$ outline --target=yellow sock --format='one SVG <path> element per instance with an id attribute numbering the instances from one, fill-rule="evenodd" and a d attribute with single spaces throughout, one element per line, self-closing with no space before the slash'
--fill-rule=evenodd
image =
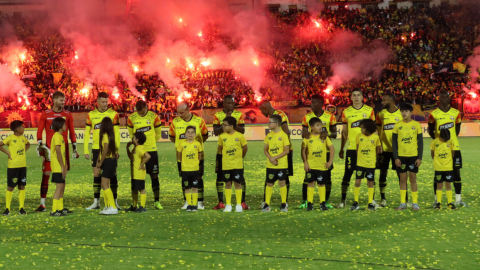
<path id="1" fill-rule="evenodd" d="M 60 198 L 58 201 L 58 205 L 57 206 L 58 210 L 63 210 L 64 209 L 63 202 L 63 198 Z"/>
<path id="2" fill-rule="evenodd" d="M 140 196 L 141 206 L 145 208 L 146 204 L 146 194 L 140 194 Z"/>
<path id="3" fill-rule="evenodd" d="M 375 189 L 374 188 L 370 188 L 369 186 L 368 191 L 368 201 L 370 205 L 373 201 L 374 193 Z"/>
<path id="4" fill-rule="evenodd" d="M 106 193 L 107 199 L 108 199 L 109 207 L 113 207 L 115 210 L 116 208 L 115 200 L 114 199 L 112 190 L 109 187 L 108 189 L 103 192 Z"/>
<path id="5" fill-rule="evenodd" d="M 196 206 L 198 202 L 198 193 L 192 193 L 192 201 L 193 205 L 194 205 Z"/>
<path id="6" fill-rule="evenodd" d="M 236 202 L 237 204 L 241 204 L 242 200 L 242 188 L 238 189 L 235 190 L 236 198 Z"/>
<path id="7" fill-rule="evenodd" d="M 188 205 L 192 206 L 193 205 L 192 200 L 192 193 L 190 192 L 186 193 L 185 195 Z"/>
<path id="8" fill-rule="evenodd" d="M 20 208 L 19 206 L 20 209 L 24 208 L 25 196 L 26 192 L 25 194 L 25 190 L 19 190 L 19 204 Z"/>
<path id="9" fill-rule="evenodd" d="M 313 204 L 314 192 L 314 187 L 308 187 L 307 190 L 307 200 L 308 202 Z"/>
<path id="10" fill-rule="evenodd" d="M 54 199 L 53 200 L 52 212 L 56 212 L 58 209 L 59 211 L 58 207 L 59 201 L 60 200 Z"/>
<path id="11" fill-rule="evenodd" d="M 402 203 L 406 203 L 406 192 L 408 191 L 404 190 L 400 190 L 401 202 Z"/>
<path id="12" fill-rule="evenodd" d="M 109 202 L 106 191 L 107 190 L 103 190 L 103 194 L 105 207 L 109 207 Z"/>
<path id="13" fill-rule="evenodd" d="M 360 187 L 354 187 L 354 201 L 357 202 L 359 201 Z"/>
<path id="14" fill-rule="evenodd" d="M 138 192 L 136 191 L 132 193 L 132 205 L 133 207 L 137 207 L 138 201 Z"/>
<path id="15" fill-rule="evenodd" d="M 452 196 L 453 198 L 452 190 L 447 190 L 446 193 L 447 198 L 447 202 L 448 204 L 452 203 L 453 199 Z"/>
<path id="16" fill-rule="evenodd" d="M 273 191 L 273 187 L 271 187 L 267 185 L 266 187 L 265 194 L 265 203 L 269 205 L 270 205 L 271 198 Z"/>
<path id="17" fill-rule="evenodd" d="M 232 193 L 232 189 L 225 189 L 225 195 L 226 203 L 227 205 L 231 205 L 231 199 Z"/>
<path id="18" fill-rule="evenodd" d="M 437 198 L 437 202 L 441 204 L 442 198 L 442 192 L 444 191 L 440 190 L 437 190 L 436 192 Z"/>
<path id="19" fill-rule="evenodd" d="M 6 208 L 10 210 L 11 206 L 11 203 L 13 195 L 13 191 L 8 191 L 7 189 L 6 194 Z"/>
<path id="20" fill-rule="evenodd" d="M 287 187 L 285 186 L 281 187 L 280 188 L 281 196 L 282 204 L 285 203 L 286 203 L 287 191 Z M 313 198 L 312 199 L 313 201 Z"/>
<path id="21" fill-rule="evenodd" d="M 413 203 L 418 203 L 418 191 L 416 192 L 412 192 L 412 199 Z"/>
<path id="22" fill-rule="evenodd" d="M 326 188 L 325 186 L 321 186 L 320 188 L 319 186 L 319 190 L 320 202 L 321 203 L 325 202 L 326 196 Z"/>

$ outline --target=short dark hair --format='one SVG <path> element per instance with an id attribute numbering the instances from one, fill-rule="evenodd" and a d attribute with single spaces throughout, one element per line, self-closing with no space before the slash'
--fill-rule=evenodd
<path id="1" fill-rule="evenodd" d="M 10 125 L 10 129 L 14 132 L 20 127 L 24 124 L 24 122 L 19 120 L 15 120 L 11 122 Z"/>
<path id="2" fill-rule="evenodd" d="M 446 90 L 441 90 L 439 93 L 439 95 L 444 94 L 446 94 L 450 96 L 450 93 Z"/>
<path id="3" fill-rule="evenodd" d="M 226 97 L 225 95 L 223 99 L 224 101 L 228 99 L 233 99 L 234 101 L 234 97 L 231 95 L 226 95 Z"/>
<path id="4" fill-rule="evenodd" d="M 384 96 L 386 96 L 390 98 L 391 100 L 396 101 L 396 98 L 394 94 L 392 93 L 385 93 Z"/>
<path id="5" fill-rule="evenodd" d="M 102 98 L 109 98 L 109 96 L 107 92 L 100 92 L 97 97 L 97 99 Z"/>
<path id="6" fill-rule="evenodd" d="M 66 121 L 65 119 L 61 117 L 56 117 L 58 118 L 53 119 L 52 124 L 52 129 L 56 132 L 58 132 L 64 125 Z"/>
<path id="7" fill-rule="evenodd" d="M 146 135 L 143 133 L 145 132 L 137 131 L 134 135 L 137 140 L 139 145 L 143 145 L 146 141 Z"/>
<path id="8" fill-rule="evenodd" d="M 270 115 L 269 118 L 271 119 L 276 123 L 280 125 L 281 125 L 282 121 L 282 117 L 281 116 L 277 114 L 272 114 L 274 115 Z"/>
<path id="9" fill-rule="evenodd" d="M 401 104 L 400 106 L 400 110 L 403 111 L 409 111 L 413 112 L 413 110 L 414 110 L 412 105 L 408 103 L 404 103 L 406 104 Z"/>
<path id="10" fill-rule="evenodd" d="M 441 138 L 446 141 L 450 140 L 451 137 L 450 130 L 446 129 L 442 129 L 441 131 L 440 129 L 440 138 Z"/>
<path id="11" fill-rule="evenodd" d="M 147 108 L 147 105 L 145 101 L 143 100 L 138 100 L 135 106 L 137 112 L 145 108 L 146 106 Z"/>
<path id="12" fill-rule="evenodd" d="M 235 118 L 231 116 L 227 116 L 223 121 L 228 123 L 230 125 L 234 127 L 235 129 L 237 122 Z"/>
<path id="13" fill-rule="evenodd" d="M 377 129 L 375 121 L 374 121 L 370 119 L 365 119 L 360 122 L 360 126 L 362 126 L 371 134 L 373 134 Z"/>
<path id="14" fill-rule="evenodd" d="M 353 88 L 355 89 L 351 90 L 351 94 L 353 94 L 355 92 L 360 92 L 363 96 L 363 92 L 362 89 L 358 88 Z"/>
<path id="15" fill-rule="evenodd" d="M 310 119 L 309 122 L 310 127 L 312 127 L 317 123 L 319 122 L 322 123 L 320 119 L 318 117 L 314 117 Z"/>
<path id="16" fill-rule="evenodd" d="M 63 98 L 65 97 L 64 93 L 60 92 L 61 91 L 57 91 L 53 93 L 52 98 L 52 99 Z"/>
<path id="17" fill-rule="evenodd" d="M 314 94 L 313 96 L 312 94 L 311 100 L 315 99 L 319 100 L 323 105 L 324 103 L 324 97 L 318 94 Z"/>
<path id="18" fill-rule="evenodd" d="M 193 129 L 194 131 L 195 133 L 196 131 L 196 127 L 194 126 L 189 125 L 191 126 L 187 126 L 185 130 L 185 132 L 189 130 L 189 129 Z"/>

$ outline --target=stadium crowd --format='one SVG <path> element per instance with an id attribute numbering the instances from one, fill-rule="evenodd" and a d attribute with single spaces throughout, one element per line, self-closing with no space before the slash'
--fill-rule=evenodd
<path id="1" fill-rule="evenodd" d="M 341 55 L 329 52 L 328 47 L 339 31 L 349 30 L 361 35 L 363 44 L 369 44 L 375 40 L 380 40 L 389 46 L 392 56 L 377 79 L 372 78 L 372 74 L 365 74 L 364 78 L 348 82 L 325 94 L 327 104 L 340 106 L 349 104 L 349 91 L 358 86 L 365 91 L 365 103 L 380 103 L 383 92 L 395 92 L 399 103 L 409 103 L 426 105 L 435 103 L 441 90 L 453 91 L 453 98 L 461 97 L 470 79 L 465 61 L 478 44 L 479 18 L 469 4 L 465 5 L 419 9 L 386 9 L 352 10 L 344 9 L 334 10 L 327 7 L 315 16 L 308 12 L 299 10 L 272 14 L 274 25 L 280 32 L 294 34 L 295 38 L 273 42 L 267 47 L 257 48 L 262 54 L 274 59 L 271 66 L 267 68 L 264 86 L 260 90 L 262 97 L 272 101 L 296 101 L 299 106 L 307 104 L 312 95 L 326 89 L 328 80 L 333 74 L 331 67 L 336 61 L 348 59 L 361 50 L 366 50 L 366 45 L 359 45 Z M 66 108 L 71 111 L 89 111 L 95 107 L 97 92 L 107 91 L 113 94 L 112 107 L 117 111 L 127 114 L 134 112 L 134 105 L 138 99 L 120 76 L 116 85 L 92 85 L 89 92 L 84 92 L 85 82 L 77 78 L 70 68 L 76 56 L 74 44 L 57 32 L 35 32 L 32 21 L 25 18 L 14 18 L 3 15 L 0 19 L 0 24 L 12 23 L 18 39 L 22 41 L 26 51 L 26 59 L 20 62 L 18 73 L 30 90 L 29 105 L 14 98 L 0 98 L 0 112 L 13 109 L 41 110 L 52 104 L 51 95 L 58 89 L 66 94 Z M 197 63 L 192 67 L 177 67 L 175 71 L 187 91 L 181 95 L 195 98 L 186 99 L 195 108 L 218 107 L 225 95 L 234 94 L 236 103 L 242 106 L 256 106 L 260 99 L 255 98 L 255 94 L 250 84 L 230 70 L 214 70 Z M 136 73 L 136 90 L 143 94 L 150 109 L 164 116 L 175 112 L 176 106 L 181 98 L 155 74 L 145 74 L 140 71 Z M 192 39 L 187 41 L 206 51 L 211 50 L 216 42 L 222 42 L 229 48 L 235 48 L 234 40 L 221 34 L 219 26 L 207 25 L 201 39 Z M 153 42 L 149 33 L 152 29 L 132 26 L 139 37 L 141 47 L 146 51 Z M 0 38 L 0 49 L 8 40 Z M 56 74 L 61 73 L 61 78 L 55 78 Z"/>

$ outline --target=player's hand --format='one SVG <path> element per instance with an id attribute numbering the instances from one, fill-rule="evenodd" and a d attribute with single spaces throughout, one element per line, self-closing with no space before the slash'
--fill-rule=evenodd
<path id="1" fill-rule="evenodd" d="M 339 155 L 340 159 L 344 159 L 344 150 L 343 149 L 339 151 Z"/>
<path id="2" fill-rule="evenodd" d="M 115 155 L 115 159 L 119 159 L 119 153 L 116 153 Z"/>
<path id="3" fill-rule="evenodd" d="M 99 162 L 98 160 L 96 166 L 99 170 L 101 168 L 102 164 L 103 163 L 99 160 Z"/>
<path id="4" fill-rule="evenodd" d="M 309 173 L 310 169 L 309 165 L 306 161 L 304 165 L 304 169 L 307 173 L 308 171 Z"/>
<path id="5" fill-rule="evenodd" d="M 12 160 L 11 155 L 11 153 L 9 152 L 6 154 L 8 155 L 8 159 L 11 160 Z"/>
<path id="6" fill-rule="evenodd" d="M 320 133 L 320 137 L 322 141 L 322 143 L 325 141 L 328 136 L 328 132 L 327 131 L 323 131 Z"/>
<path id="7" fill-rule="evenodd" d="M 42 145 L 42 140 L 38 140 L 37 143 L 40 148 Z"/>
<path id="8" fill-rule="evenodd" d="M 46 161 L 50 162 L 51 160 L 51 156 L 50 149 L 44 145 L 40 146 L 43 148 L 44 152 L 44 154 Z"/>
<path id="9" fill-rule="evenodd" d="M 396 167 L 401 167 L 402 163 L 401 165 L 401 160 L 400 159 L 396 159 L 395 162 Z"/>
<path id="10" fill-rule="evenodd" d="M 276 160 L 273 161 L 275 162 L 271 163 L 276 166 L 278 165 L 278 161 Z"/>
<path id="11" fill-rule="evenodd" d="M 331 161 L 329 161 L 329 162 L 325 164 L 325 168 L 328 169 L 332 166 L 333 162 Z"/>
<path id="12" fill-rule="evenodd" d="M 276 162 L 276 158 L 272 157 L 270 157 L 269 160 L 272 164 L 276 164 L 273 162 Z"/>
<path id="13" fill-rule="evenodd" d="M 418 167 L 420 166 L 422 162 L 421 159 L 417 159 L 415 163 L 415 166 Z"/>
<path id="14" fill-rule="evenodd" d="M 146 169 L 146 168 L 145 164 L 144 164 L 140 166 L 139 169 L 145 171 Z"/>
<path id="15" fill-rule="evenodd" d="M 90 159 L 90 155 L 88 154 L 86 154 L 84 155 L 87 160 L 89 160 Z"/>
<path id="16" fill-rule="evenodd" d="M 127 143 L 127 148 L 129 148 L 133 143 L 134 142 L 130 141 Z"/>
<path id="17" fill-rule="evenodd" d="M 67 172 L 67 167 L 65 166 L 62 167 L 62 171 L 61 174 L 62 172 L 62 177 L 65 178 L 66 178 Z"/>
<path id="18" fill-rule="evenodd" d="M 77 151 L 77 145 L 75 141 L 73 144 L 72 142 L 72 147 L 73 151 L 72 155 L 72 159 L 75 159 L 79 158 L 79 155 Z"/>

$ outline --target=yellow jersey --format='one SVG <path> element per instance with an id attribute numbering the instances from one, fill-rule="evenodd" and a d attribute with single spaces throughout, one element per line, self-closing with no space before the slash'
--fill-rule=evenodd
<path id="1" fill-rule="evenodd" d="M 117 112 L 110 108 L 103 112 L 101 112 L 96 108 L 88 113 L 86 122 L 86 126 L 90 127 L 93 133 L 93 140 L 92 149 L 99 149 L 100 138 L 99 137 L 101 122 L 105 117 L 109 117 L 112 121 L 114 126 L 115 132 L 116 145 L 118 149 L 120 146 L 119 120 L 119 116 Z M 85 134 L 84 153 L 88 153 L 88 146 L 89 138 L 90 134 Z"/>
<path id="2" fill-rule="evenodd" d="M 2 141 L 4 145 L 7 145 L 11 156 L 11 159 L 8 160 L 7 167 L 12 169 L 15 168 L 21 168 L 26 167 L 26 145 L 28 142 L 24 135 L 16 136 L 12 134 L 6 138 Z"/>
<path id="3" fill-rule="evenodd" d="M 329 170 L 324 166 L 327 162 L 327 156 L 330 152 L 326 150 L 333 144 L 328 136 L 322 143 L 320 135 L 315 136 L 311 135 L 309 139 L 303 139 L 302 144 L 302 148 L 307 148 L 307 161 L 310 169 L 324 171 Z"/>
<path id="4" fill-rule="evenodd" d="M 223 110 L 214 114 L 213 119 L 213 124 L 214 126 L 217 125 L 221 126 L 223 124 L 223 120 L 227 117 L 227 115 Z M 234 110 L 233 111 L 231 114 L 231 116 L 235 118 L 237 122 L 237 125 L 245 125 L 243 113 L 239 112 L 241 111 Z M 223 154 L 221 153 L 217 151 L 217 154 Z"/>
<path id="5" fill-rule="evenodd" d="M 132 172 L 134 181 L 135 180 L 145 180 L 146 176 L 146 171 L 144 170 L 140 170 L 139 168 L 142 162 L 145 157 L 144 156 L 147 151 L 144 149 L 143 145 L 139 145 L 134 148 L 132 153 L 133 157 L 133 165 Z"/>
<path id="6" fill-rule="evenodd" d="M 175 147 L 177 148 L 181 141 L 186 141 L 185 131 L 187 126 L 192 126 L 196 127 L 196 133 L 195 140 L 199 142 L 203 149 L 203 140 L 202 136 L 208 134 L 208 130 L 204 119 L 192 113 L 192 117 L 189 121 L 185 121 L 180 117 L 175 117 L 170 126 L 169 132 L 169 136 L 175 138 Z"/>
<path id="7" fill-rule="evenodd" d="M 398 138 L 397 144 L 398 146 L 398 157 L 418 157 L 418 143 L 417 138 L 418 134 L 422 134 L 423 132 L 420 123 L 416 121 L 412 120 L 408 123 L 406 123 L 402 120 L 395 125 L 392 131 L 393 134 L 397 134 Z"/>
<path id="8" fill-rule="evenodd" d="M 133 138 L 134 133 L 138 131 L 143 132 L 146 136 L 146 140 L 142 147 L 148 152 L 157 151 L 157 147 L 156 143 L 161 136 L 161 121 L 158 115 L 152 111 L 148 111 L 144 116 L 139 115 L 137 111 L 128 117 L 127 124 L 128 129 L 130 137 Z"/>
<path id="9" fill-rule="evenodd" d="M 247 144 L 247 142 L 243 134 L 237 131 L 233 134 L 223 133 L 219 136 L 218 145 L 222 146 L 222 170 L 243 169 L 243 146 Z"/>
<path id="10" fill-rule="evenodd" d="M 450 130 L 450 135 L 451 135 L 450 139 L 454 142 L 455 150 L 460 150 L 460 148 L 456 132 L 456 125 L 461 123 L 462 119 L 461 120 L 461 115 L 459 111 L 451 107 L 446 113 L 438 108 L 431 112 L 428 119 L 428 123 L 435 124 L 435 130 L 436 138 L 439 138 L 440 130 L 445 129 Z"/>
<path id="11" fill-rule="evenodd" d="M 358 144 L 357 157 L 357 166 L 365 168 L 376 168 L 376 147 L 381 145 L 381 143 L 378 134 L 371 134 L 370 136 L 366 136 L 361 133 L 357 135 L 355 142 Z"/>
<path id="12" fill-rule="evenodd" d="M 289 130 L 289 120 L 287 114 L 280 110 L 275 110 L 273 114 L 277 114 L 281 116 L 282 120 L 281 126 L 282 125 L 286 123 L 288 127 Z M 290 149 L 292 152 L 293 148 L 293 145 L 291 144 L 290 137 L 288 137 L 288 139 L 290 143 Z"/>
<path id="13" fill-rule="evenodd" d="M 62 168 L 58 159 L 57 158 L 57 151 L 56 146 L 60 146 L 61 150 L 61 154 L 63 161 L 64 167 L 66 164 L 65 143 L 64 139 L 61 133 L 55 132 L 55 133 L 52 138 L 50 146 L 51 146 L 51 169 L 52 173 L 60 173 L 62 172 Z"/>
<path id="14" fill-rule="evenodd" d="M 102 148 L 102 150 L 105 143 L 110 144 L 110 141 L 107 134 L 105 134 L 107 133 L 103 134 L 102 141 L 101 139 Z M 110 155 L 107 155 L 106 158 L 113 158 L 116 153 L 118 153 L 118 148 L 116 148 L 115 151 L 115 153 L 110 153 Z M 98 157 L 99 159 L 99 161 L 102 157 L 102 153 L 100 153 Z"/>
<path id="15" fill-rule="evenodd" d="M 434 171 L 453 171 L 453 154 L 452 152 L 455 148 L 454 141 L 450 140 L 446 142 L 442 142 L 439 138 L 437 138 L 431 142 L 430 149 L 434 151 Z"/>
<path id="16" fill-rule="evenodd" d="M 268 145 L 268 151 L 271 156 L 276 156 L 280 154 L 284 151 L 284 147 L 291 145 L 287 134 L 282 130 L 277 133 L 270 131 L 264 139 L 264 143 Z M 278 164 L 277 166 L 273 165 L 267 157 L 267 168 L 278 169 L 288 169 L 288 159 L 286 154 L 285 156 L 277 160 Z"/>
<path id="17" fill-rule="evenodd" d="M 312 118 L 316 117 L 320 119 L 322 123 L 323 129 L 322 127 L 322 131 L 327 131 L 329 136 L 331 134 L 330 131 L 330 127 L 336 125 L 336 120 L 335 116 L 331 113 L 325 110 L 321 116 L 316 116 L 314 112 L 310 112 L 305 115 L 302 120 L 302 126 L 308 128 L 308 131 L 311 132 L 311 128 L 309 122 Z"/>
<path id="18" fill-rule="evenodd" d="M 180 141 L 177 147 L 177 152 L 181 152 L 182 156 L 181 165 L 182 172 L 193 171 L 199 171 L 199 153 L 203 152 L 203 145 L 199 142 L 196 140 L 190 143 L 185 140 L 181 140 L 183 141 Z"/>
<path id="19" fill-rule="evenodd" d="M 356 139 L 358 134 L 361 134 L 361 130 L 360 123 L 362 120 L 367 119 L 375 120 L 374 110 L 370 107 L 364 104 L 360 109 L 356 109 L 351 105 L 342 112 L 342 123 L 347 125 L 348 131 L 348 150 L 356 150 Z"/>
<path id="20" fill-rule="evenodd" d="M 383 152 L 393 152 L 392 145 L 392 139 L 393 129 L 396 123 L 402 121 L 402 117 L 400 109 L 396 108 L 398 109 L 391 114 L 387 109 L 384 109 L 377 114 L 376 120 L 377 126 L 381 127 L 381 130 L 379 134 L 383 149 Z"/>

